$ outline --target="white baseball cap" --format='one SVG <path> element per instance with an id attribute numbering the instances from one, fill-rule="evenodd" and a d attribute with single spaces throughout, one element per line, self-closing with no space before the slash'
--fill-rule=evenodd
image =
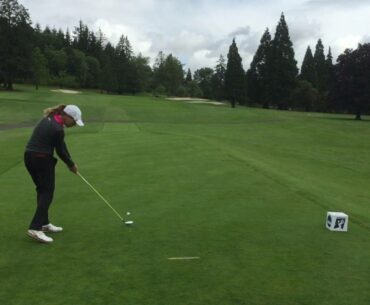
<path id="1" fill-rule="evenodd" d="M 81 111 L 77 106 L 73 105 L 67 105 L 63 110 L 66 114 L 73 118 L 77 125 L 80 126 L 84 126 L 84 124 L 81 118 L 82 113 L 81 112 Z"/>

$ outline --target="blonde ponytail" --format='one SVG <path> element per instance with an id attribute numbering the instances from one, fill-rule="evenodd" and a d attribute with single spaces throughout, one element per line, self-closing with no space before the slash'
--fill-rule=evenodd
<path id="1" fill-rule="evenodd" d="M 44 109 L 43 112 L 44 117 L 46 117 L 48 116 L 62 113 L 63 109 L 67 106 L 62 104 L 60 105 L 59 105 L 49 108 Z"/>

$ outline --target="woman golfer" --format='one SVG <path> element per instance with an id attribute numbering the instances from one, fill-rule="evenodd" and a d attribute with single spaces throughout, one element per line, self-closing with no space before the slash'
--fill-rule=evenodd
<path id="1" fill-rule="evenodd" d="M 76 174 L 78 170 L 76 165 L 72 160 L 64 141 L 64 127 L 72 127 L 76 125 L 83 126 L 80 109 L 74 105 L 60 105 L 55 107 L 44 110 L 44 117 L 39 121 L 34 130 L 32 135 L 27 144 L 24 156 L 25 165 L 32 178 L 33 181 L 36 186 L 37 198 L 37 208 L 28 230 L 27 234 L 31 237 L 43 243 L 50 243 L 54 240 L 43 233 L 46 232 L 61 232 L 63 229 L 50 223 L 48 216 L 48 210 L 53 198 L 55 183 L 55 166 L 58 160 L 53 156 L 54 148 L 57 154 L 64 162 L 72 172 Z"/>

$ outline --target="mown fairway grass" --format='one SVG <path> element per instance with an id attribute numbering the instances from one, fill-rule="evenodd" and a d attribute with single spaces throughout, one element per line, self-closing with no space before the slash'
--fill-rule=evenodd
<path id="1" fill-rule="evenodd" d="M 88 92 L 78 95 L 54 93 L 45 87 L 37 93 L 32 87 L 16 87 L 20 90 L 12 93 L 0 92 L 0 305 L 76 304 L 81 305 L 107 304 L 148 305 L 227 305 L 244 304 L 267 305 L 369 305 L 370 300 L 370 121 L 356 122 L 349 116 L 314 114 L 190 104 L 149 97 L 111 96 Z M 35 208 L 34 186 L 23 164 L 23 153 L 26 142 L 43 109 L 59 103 L 74 103 L 82 108 L 86 127 L 68 129 L 66 139 L 71 153 L 81 172 L 123 216 L 129 210 L 136 225 L 131 229 L 126 228 L 113 213 L 78 177 L 69 172 L 60 160 L 57 166 L 57 187 L 54 202 L 50 211 L 53 223 L 64 226 L 65 232 L 54 236 L 55 242 L 50 245 L 39 244 L 28 238 L 25 233 Z M 328 232 L 325 228 L 326 211 L 342 211 L 350 215 L 349 233 Z M 168 257 L 199 256 L 201 260 L 185 261 L 169 261 Z"/>

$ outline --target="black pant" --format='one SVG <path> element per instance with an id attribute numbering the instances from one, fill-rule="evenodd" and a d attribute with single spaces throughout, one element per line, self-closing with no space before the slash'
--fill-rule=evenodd
<path id="1" fill-rule="evenodd" d="M 49 223 L 48 212 L 49 207 L 52 201 L 54 192 L 55 184 L 55 166 L 58 160 L 50 155 L 34 152 L 30 152 L 26 151 L 24 157 L 25 165 L 32 178 L 32 179 L 36 186 L 37 198 L 37 208 L 34 216 L 30 225 L 29 229 L 36 230 L 42 230 L 42 226 Z"/>

